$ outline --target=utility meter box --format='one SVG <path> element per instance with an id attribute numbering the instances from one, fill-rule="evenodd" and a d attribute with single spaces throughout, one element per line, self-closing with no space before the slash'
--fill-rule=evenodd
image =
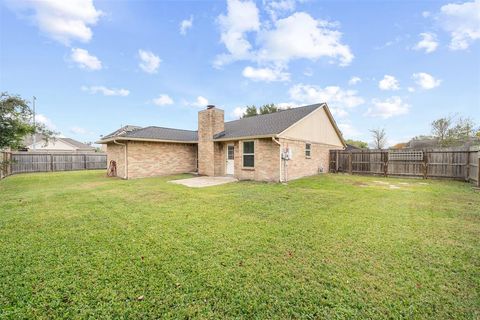
<path id="1" fill-rule="evenodd" d="M 283 149 L 282 155 L 282 159 L 285 160 L 291 160 L 293 155 L 292 153 L 292 149 L 287 147 Z"/>

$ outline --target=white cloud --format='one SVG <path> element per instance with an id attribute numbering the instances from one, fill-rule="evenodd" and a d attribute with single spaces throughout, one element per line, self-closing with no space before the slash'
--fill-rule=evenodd
<path id="1" fill-rule="evenodd" d="M 102 69 L 102 63 L 97 57 L 90 54 L 87 50 L 78 48 L 72 48 L 70 57 L 72 61 L 76 62 L 80 68 L 85 69 L 94 70 L 98 70 Z"/>
<path id="2" fill-rule="evenodd" d="M 160 94 L 159 97 L 155 98 L 152 102 L 156 105 L 160 106 L 169 105 L 173 104 L 174 102 L 172 98 L 166 94 Z"/>
<path id="3" fill-rule="evenodd" d="M 395 116 L 406 114 L 409 112 L 410 107 L 407 103 L 403 102 L 401 98 L 397 96 L 393 96 L 395 97 L 388 98 L 384 100 L 374 99 L 372 101 L 372 107 L 369 107 L 366 113 L 367 116 L 376 117 L 380 117 L 386 119 Z"/>
<path id="4" fill-rule="evenodd" d="M 399 90 L 399 83 L 397 79 L 393 76 L 389 75 L 385 75 L 383 79 L 379 81 L 379 83 L 378 85 L 381 90 Z"/>
<path id="5" fill-rule="evenodd" d="M 241 118 L 245 112 L 247 108 L 245 107 L 237 107 L 233 110 L 232 115 L 233 117 L 239 119 L 237 118 Z"/>
<path id="6" fill-rule="evenodd" d="M 310 104 L 326 102 L 334 114 L 340 117 L 346 116 L 347 112 L 345 109 L 353 108 L 364 103 L 364 99 L 357 95 L 357 91 L 353 90 L 345 90 L 337 86 L 328 86 L 324 88 L 312 85 L 297 84 L 289 89 L 290 98 L 297 103 L 306 104 Z"/>
<path id="7" fill-rule="evenodd" d="M 409 87 L 407 88 L 408 92 L 415 92 L 415 88 L 413 87 Z"/>
<path id="8" fill-rule="evenodd" d="M 422 14 L 423 17 L 426 18 L 430 17 L 431 16 L 431 12 L 427 11 L 423 11 Z"/>
<path id="9" fill-rule="evenodd" d="M 221 41 L 225 46 L 229 53 L 218 56 L 215 62 L 215 66 L 220 66 L 231 61 L 251 58 L 251 54 L 250 51 L 252 47 L 246 37 L 246 33 L 259 30 L 260 26 L 259 13 L 258 9 L 253 1 L 227 0 L 227 15 L 219 15 L 218 20 L 221 31 Z"/>
<path id="10" fill-rule="evenodd" d="M 10 1 L 8 4 L 12 9 L 26 15 L 41 31 L 51 38 L 68 46 L 74 40 L 85 42 L 91 41 L 92 35 L 92 31 L 90 27 L 96 24 L 102 12 L 96 9 L 92 0 L 82 0 L 52 1 Z"/>
<path id="11" fill-rule="evenodd" d="M 286 18 L 275 21 L 274 27 L 270 29 L 265 29 L 260 32 L 257 40 L 261 45 L 258 54 L 258 60 L 272 62 L 279 64 L 287 64 L 290 60 L 303 58 L 314 60 L 324 57 L 332 58 L 331 62 L 337 62 L 340 66 L 345 66 L 350 64 L 354 57 L 348 46 L 341 43 L 341 33 L 333 28 L 335 25 L 323 20 L 317 20 L 305 12 L 297 12 Z"/>
<path id="12" fill-rule="evenodd" d="M 265 10 L 275 22 L 276 18 L 286 13 L 294 11 L 296 5 L 295 0 L 264 0 L 263 2 Z"/>
<path id="13" fill-rule="evenodd" d="M 442 80 L 436 79 L 431 75 L 427 73 L 421 72 L 419 73 L 414 73 L 412 77 L 418 86 L 419 86 L 423 89 L 427 90 L 432 89 L 440 85 L 441 81 Z"/>
<path id="14" fill-rule="evenodd" d="M 196 101 L 192 102 L 189 103 L 189 102 L 186 103 L 187 105 L 199 108 L 203 108 L 210 104 L 209 103 L 208 99 L 202 96 L 198 96 L 196 99 Z"/>
<path id="15" fill-rule="evenodd" d="M 122 96 L 124 97 L 129 95 L 130 91 L 126 89 L 122 89 L 108 88 L 104 86 L 94 86 L 86 87 L 88 86 L 83 86 L 82 85 L 81 90 L 87 92 L 91 94 L 95 94 L 100 93 L 104 95 L 105 96 Z"/>
<path id="16" fill-rule="evenodd" d="M 358 130 L 348 123 L 339 123 L 338 126 L 342 133 L 345 139 L 346 138 L 350 138 L 358 136 L 359 134 Z"/>
<path id="17" fill-rule="evenodd" d="M 278 81 L 289 81 L 290 74 L 282 71 L 280 68 L 272 69 L 274 68 L 256 68 L 249 66 L 247 66 L 242 73 L 243 76 L 250 79 L 254 81 L 263 81 L 267 82 Z"/>
<path id="18" fill-rule="evenodd" d="M 56 130 L 57 128 L 55 124 L 53 123 L 51 119 L 42 114 L 36 114 L 35 117 L 36 122 L 42 124 L 46 127 L 51 130 Z"/>
<path id="19" fill-rule="evenodd" d="M 190 29 L 193 25 L 193 16 L 189 16 L 191 17 L 188 19 L 182 20 L 180 24 L 180 34 L 182 35 L 186 35 L 188 29 Z"/>
<path id="20" fill-rule="evenodd" d="M 94 132 L 84 128 L 76 126 L 70 128 L 70 132 L 75 133 L 73 134 L 84 135 L 90 134 L 88 135 L 94 134 Z"/>
<path id="21" fill-rule="evenodd" d="M 349 85 L 355 85 L 361 82 L 363 80 L 360 77 L 354 76 L 353 77 L 352 76 L 348 82 Z"/>
<path id="22" fill-rule="evenodd" d="M 325 57 L 330 58 L 330 63 L 337 63 L 342 66 L 350 64 L 354 57 L 349 47 L 341 42 L 342 33 L 336 30 L 336 24 L 323 20 L 316 20 L 306 12 L 297 12 L 283 19 L 274 20 L 273 25 L 268 21 L 261 23 L 259 17 L 259 10 L 253 1 L 227 0 L 227 14 L 219 16 L 218 20 L 220 25 L 221 35 L 221 41 L 225 46 L 228 52 L 217 56 L 214 64 L 218 67 L 230 62 L 238 60 L 247 60 L 264 65 L 273 64 L 277 67 L 287 68 L 289 61 L 296 59 L 307 59 L 314 60 Z M 272 6 L 286 8 L 290 7 L 289 1 L 268 1 L 267 5 L 272 9 Z M 249 39 L 249 36 L 255 39 Z"/>
<path id="23" fill-rule="evenodd" d="M 475 0 L 477 1 L 467 2 L 460 4 L 451 3 L 441 7 L 438 20 L 444 30 L 450 33 L 451 39 L 449 46 L 450 49 L 455 50 L 465 50 L 476 40 L 480 39 L 480 0 Z"/>
<path id="24" fill-rule="evenodd" d="M 153 52 L 140 49 L 138 52 L 139 57 L 141 61 L 139 64 L 140 68 L 144 71 L 148 73 L 156 73 L 160 64 L 161 60 L 158 56 L 156 56 Z"/>
<path id="25" fill-rule="evenodd" d="M 426 32 L 424 33 L 420 33 L 419 37 L 423 38 L 412 48 L 415 50 L 423 50 L 426 52 L 424 53 L 429 53 L 433 52 L 437 49 L 438 45 L 437 36 L 433 33 Z"/>

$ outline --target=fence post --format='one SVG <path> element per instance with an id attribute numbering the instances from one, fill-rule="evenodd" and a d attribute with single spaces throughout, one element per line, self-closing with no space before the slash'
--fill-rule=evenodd
<path id="1" fill-rule="evenodd" d="M 480 151 L 478 151 L 477 154 L 478 158 L 477 163 L 477 187 L 479 187 L 480 189 Z"/>
<path id="2" fill-rule="evenodd" d="M 466 164 L 466 174 L 465 181 L 469 182 L 470 170 L 470 151 L 467 151 L 466 153 L 467 157 Z"/>
<path id="3" fill-rule="evenodd" d="M 388 151 L 384 152 L 383 154 L 384 160 L 383 158 L 384 164 L 384 176 L 387 177 L 388 177 Z"/>
<path id="4" fill-rule="evenodd" d="M 426 179 L 428 178 L 428 155 L 426 150 L 424 150 L 423 153 L 423 165 L 424 167 L 423 178 Z"/>
<path id="5" fill-rule="evenodd" d="M 84 161 L 84 169 L 86 170 L 87 169 L 87 165 L 86 156 L 85 154 L 83 155 Z"/>
<path id="6" fill-rule="evenodd" d="M 54 165 L 53 154 L 50 154 L 50 171 L 52 171 L 53 173 L 54 169 Z"/>
<path id="7" fill-rule="evenodd" d="M 335 164 L 335 173 L 338 173 L 339 163 L 339 150 L 335 150 L 336 157 Z"/>
<path id="8" fill-rule="evenodd" d="M 349 166 L 348 171 L 349 169 L 349 174 L 352 174 L 352 154 L 350 151 L 349 153 L 348 156 L 349 154 L 348 160 L 349 158 Z"/>

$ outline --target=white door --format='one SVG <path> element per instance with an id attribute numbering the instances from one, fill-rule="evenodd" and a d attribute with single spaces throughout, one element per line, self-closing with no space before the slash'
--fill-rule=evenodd
<path id="1" fill-rule="evenodd" d="M 229 144 L 228 146 L 227 144 L 226 170 L 226 174 L 229 175 L 233 175 L 234 173 L 234 146 L 233 144 Z"/>

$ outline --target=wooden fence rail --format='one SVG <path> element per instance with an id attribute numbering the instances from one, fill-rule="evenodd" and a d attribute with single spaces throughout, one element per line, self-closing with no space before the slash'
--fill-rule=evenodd
<path id="1" fill-rule="evenodd" d="M 344 172 L 352 174 L 370 174 L 388 176 L 405 176 L 418 177 L 426 179 L 431 178 L 443 178 L 470 181 L 475 183 L 480 187 L 480 151 L 468 150 L 461 151 L 441 150 L 368 150 L 352 151 L 330 150 L 330 172 Z"/>
<path id="2" fill-rule="evenodd" d="M 75 170 L 106 169 L 107 167 L 107 155 L 103 153 L 60 153 L 6 152 L 0 152 L 0 163 L 3 163 L 0 169 L 0 179 L 12 174 L 22 173 L 37 172 L 70 171 Z"/>

